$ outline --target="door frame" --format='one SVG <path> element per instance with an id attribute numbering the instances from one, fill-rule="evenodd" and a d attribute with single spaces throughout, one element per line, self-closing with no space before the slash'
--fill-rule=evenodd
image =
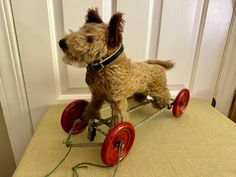
<path id="1" fill-rule="evenodd" d="M 11 5 L 11 2 L 7 0 L 0 0 L 0 42 L 2 46 L 0 48 L 1 59 L 0 62 L 0 101 L 2 108 L 10 142 L 16 164 L 18 164 L 33 134 L 32 122 L 31 121 L 29 108 L 27 99 L 27 95 L 25 87 L 19 52 L 17 38 L 14 25 L 14 22 Z"/>
<path id="2" fill-rule="evenodd" d="M 223 55 L 221 63 L 221 67 L 219 71 L 217 82 L 215 89 L 214 97 L 216 100 L 216 108 L 222 113 L 227 116 L 228 116 L 230 108 L 233 98 L 236 87 L 236 69 L 235 71 L 236 63 L 236 59 L 235 61 L 236 55 L 236 51 L 235 53 L 236 45 L 236 0 L 234 3 L 234 7 L 230 25 L 228 32 L 227 38 Z"/>

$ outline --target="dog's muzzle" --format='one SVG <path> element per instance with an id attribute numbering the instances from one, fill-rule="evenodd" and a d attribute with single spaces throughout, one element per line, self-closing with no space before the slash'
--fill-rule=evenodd
<path id="1" fill-rule="evenodd" d="M 65 52 L 65 51 L 68 47 L 66 43 L 66 39 L 64 38 L 60 40 L 59 43 L 60 48 Z"/>

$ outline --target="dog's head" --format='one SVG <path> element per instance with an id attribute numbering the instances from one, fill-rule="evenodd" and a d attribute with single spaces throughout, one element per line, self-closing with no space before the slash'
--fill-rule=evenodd
<path id="1" fill-rule="evenodd" d="M 122 17 L 122 13 L 117 13 L 112 16 L 110 20 L 109 24 L 105 24 L 102 20 L 98 13 L 98 9 L 89 9 L 85 18 L 85 23 L 79 30 L 75 32 L 71 31 L 72 32 L 59 41 L 59 47 L 63 50 L 64 54 L 64 58 L 63 59 L 66 64 L 73 65 L 83 67 L 92 62 L 98 60 L 105 58 L 112 54 L 117 48 L 119 48 L 122 42 L 122 37 L 123 27 L 124 21 Z"/>

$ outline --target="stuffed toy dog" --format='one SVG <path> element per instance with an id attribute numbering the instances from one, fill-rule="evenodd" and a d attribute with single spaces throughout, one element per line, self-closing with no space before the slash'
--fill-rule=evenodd
<path id="1" fill-rule="evenodd" d="M 127 112 L 127 97 L 132 96 L 142 102 L 147 96 L 151 96 L 153 106 L 160 109 L 168 105 L 170 100 L 170 95 L 166 82 L 166 70 L 171 69 L 174 65 L 171 61 L 149 60 L 142 62 L 135 62 L 128 58 L 124 52 L 124 47 L 122 43 L 122 35 L 124 22 L 122 13 L 115 13 L 111 18 L 109 24 L 104 23 L 98 13 L 97 9 L 89 9 L 85 18 L 85 23 L 78 31 L 72 32 L 59 41 L 59 45 L 65 54 L 63 59 L 66 64 L 87 68 L 86 77 L 86 82 L 88 85 L 92 94 L 92 100 L 86 108 L 81 118 L 85 120 L 90 119 L 100 118 L 100 109 L 105 100 L 110 104 L 112 112 L 112 119 L 110 122 L 110 127 L 112 127 L 119 122 L 125 121 L 128 119 Z"/>

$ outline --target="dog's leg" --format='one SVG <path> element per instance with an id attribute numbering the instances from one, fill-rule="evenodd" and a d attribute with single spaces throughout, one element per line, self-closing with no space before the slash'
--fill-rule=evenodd
<path id="1" fill-rule="evenodd" d="M 92 96 L 92 100 L 91 101 L 85 109 L 84 113 L 82 115 L 81 119 L 86 120 L 91 119 L 95 119 L 95 118 L 97 119 L 101 117 L 100 114 L 100 110 L 103 104 L 104 101 L 105 100 L 100 97 L 93 94 Z"/>
<path id="2" fill-rule="evenodd" d="M 170 94 L 168 89 L 166 88 L 158 88 L 154 90 L 152 90 L 152 93 L 151 91 L 150 95 L 153 99 L 152 103 L 153 107 L 160 109 L 164 108 L 165 107 L 169 104 L 170 98 Z"/>
<path id="3" fill-rule="evenodd" d="M 125 98 L 119 101 L 113 102 L 111 104 L 112 116 L 111 125 L 110 129 L 111 128 L 115 125 L 120 122 L 126 121 L 128 120 L 127 109 L 127 99 Z"/>
<path id="4" fill-rule="evenodd" d="M 146 100 L 147 94 L 148 93 L 144 93 L 138 92 L 133 95 L 134 100 L 140 103 L 144 102 Z"/>

